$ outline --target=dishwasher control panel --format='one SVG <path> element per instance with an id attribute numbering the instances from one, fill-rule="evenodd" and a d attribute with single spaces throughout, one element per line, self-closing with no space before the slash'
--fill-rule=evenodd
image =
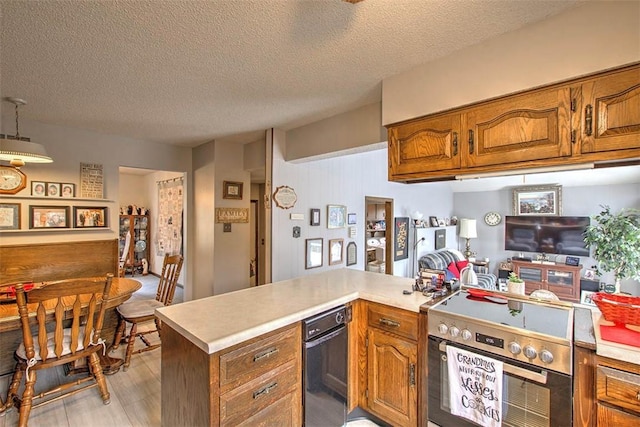
<path id="1" fill-rule="evenodd" d="M 304 329 L 304 340 L 307 341 L 311 340 L 316 337 L 347 323 L 350 319 L 349 312 L 349 308 L 345 306 L 340 306 L 316 315 L 312 317 L 308 318 L 303 321 Z"/>

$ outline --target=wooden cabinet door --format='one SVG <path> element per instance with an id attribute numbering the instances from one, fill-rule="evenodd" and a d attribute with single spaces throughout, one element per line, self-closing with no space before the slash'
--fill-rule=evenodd
<path id="1" fill-rule="evenodd" d="M 635 148 L 640 148 L 640 65 L 634 68 L 597 78 L 583 83 L 582 88 L 582 104 L 578 114 L 581 119 L 579 127 L 582 140 L 582 153 L 602 152 Z"/>
<path id="2" fill-rule="evenodd" d="M 368 332 L 368 397 L 367 404 L 369 411 L 395 426 L 417 426 L 417 390 L 416 379 L 417 345 L 371 327 Z"/>
<path id="3" fill-rule="evenodd" d="M 439 171 L 451 169 L 456 169 L 460 167 L 460 149 L 459 145 L 460 121 L 460 113 L 453 113 L 421 119 L 388 127 L 389 155 L 389 177 L 400 175 L 408 175 L 418 173 L 422 176 L 431 171 Z"/>
<path id="4" fill-rule="evenodd" d="M 570 120 L 570 87 L 566 87 L 547 89 L 510 97 L 481 105 L 470 109 L 463 116 L 463 128 L 467 134 L 460 136 L 464 141 L 462 153 L 462 166 L 468 168 L 493 165 L 504 165 L 507 169 L 509 164 L 520 162 L 567 157 L 572 155 Z"/>
<path id="5" fill-rule="evenodd" d="M 598 427 L 612 427 L 635 426 L 640 425 L 640 416 L 634 415 L 608 406 L 600 403 L 597 403 L 597 423 Z"/>

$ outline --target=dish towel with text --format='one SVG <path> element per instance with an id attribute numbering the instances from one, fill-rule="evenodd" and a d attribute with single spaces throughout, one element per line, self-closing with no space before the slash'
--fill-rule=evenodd
<path id="1" fill-rule="evenodd" d="M 502 423 L 502 403 L 503 363 L 494 359 L 451 346 L 447 346 L 447 358 L 451 414 L 466 418 L 485 427 L 499 427 Z"/>

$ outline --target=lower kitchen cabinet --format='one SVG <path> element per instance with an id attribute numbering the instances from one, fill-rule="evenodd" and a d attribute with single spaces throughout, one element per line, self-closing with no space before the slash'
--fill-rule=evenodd
<path id="1" fill-rule="evenodd" d="M 420 377 L 417 364 L 418 356 L 417 336 L 418 332 L 418 314 L 374 303 L 367 303 L 367 309 L 368 329 L 366 339 L 366 362 L 367 366 L 366 409 L 383 420 L 395 426 L 416 426 L 418 419 L 418 381 Z"/>
<path id="2" fill-rule="evenodd" d="M 608 427 L 635 426 L 640 425 L 640 365 L 598 356 L 597 360 L 596 377 L 597 412 L 597 427 Z"/>
<path id="3" fill-rule="evenodd" d="M 211 354 L 205 352 L 168 325 L 163 325 L 162 366 L 162 426 L 253 426 L 257 425 L 302 426 L 302 383 L 301 328 L 297 323 Z"/>

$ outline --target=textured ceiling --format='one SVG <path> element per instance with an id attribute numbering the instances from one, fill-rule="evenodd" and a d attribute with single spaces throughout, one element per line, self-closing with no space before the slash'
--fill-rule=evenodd
<path id="1" fill-rule="evenodd" d="M 29 104 L 21 110 L 21 116 L 41 122 L 171 144 L 194 146 L 215 139 L 228 138 L 256 140 L 266 128 L 275 127 L 286 130 L 380 100 L 382 79 L 473 44 L 556 14 L 578 3 L 574 0 L 365 0 L 356 4 L 335 0 L 83 1 L 1 1 L 1 95 L 25 98 Z M 2 102 L 3 111 L 8 114 L 12 105 Z"/>

